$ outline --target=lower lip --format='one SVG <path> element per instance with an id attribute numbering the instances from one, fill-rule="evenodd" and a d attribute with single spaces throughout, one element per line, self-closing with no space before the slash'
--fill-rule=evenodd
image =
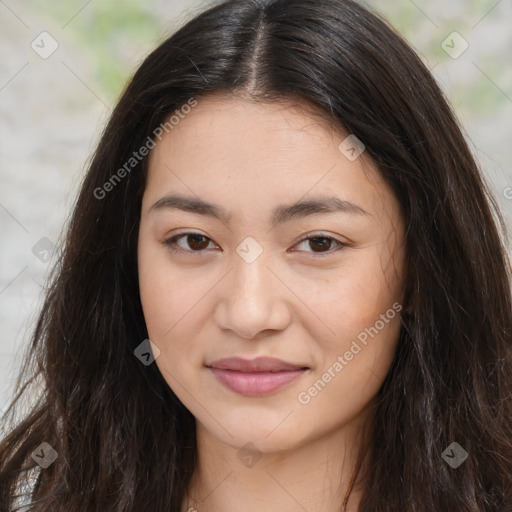
<path id="1" fill-rule="evenodd" d="M 306 372 L 306 369 L 274 372 L 258 372 L 246 373 L 238 371 L 227 370 L 215 368 L 210 368 L 217 379 L 228 388 L 235 392 L 245 396 L 258 396 L 268 394 L 281 388 L 299 377 Z"/>

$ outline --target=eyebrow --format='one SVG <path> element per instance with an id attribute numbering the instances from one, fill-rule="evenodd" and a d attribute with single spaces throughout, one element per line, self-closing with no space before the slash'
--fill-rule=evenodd
<path id="1" fill-rule="evenodd" d="M 273 209 L 271 215 L 272 228 L 289 221 L 317 214 L 342 213 L 371 216 L 369 213 L 359 206 L 351 202 L 339 198 L 335 196 L 318 196 L 304 201 L 300 201 L 290 204 L 282 204 Z M 171 194 L 161 198 L 152 205 L 149 212 L 175 209 L 215 218 L 228 225 L 232 217 L 230 213 L 221 206 L 206 202 L 198 198 L 183 196 L 175 194 Z"/>

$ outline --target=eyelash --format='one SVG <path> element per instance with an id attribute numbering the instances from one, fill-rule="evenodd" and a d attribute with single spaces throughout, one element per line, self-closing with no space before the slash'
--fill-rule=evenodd
<path id="1" fill-rule="evenodd" d="M 211 241 L 210 238 L 200 233 L 190 232 L 185 232 L 174 236 L 164 241 L 163 245 L 167 247 L 170 251 L 177 253 L 184 253 L 193 256 L 200 256 L 204 253 L 204 249 L 199 251 L 185 250 L 177 247 L 176 243 L 178 239 L 192 235 L 200 236 Z M 340 241 L 332 237 L 319 233 L 314 233 L 301 239 L 296 245 L 299 245 L 306 241 L 318 238 L 330 240 L 339 245 L 338 249 L 318 253 L 310 252 L 316 258 L 321 258 L 326 257 L 343 249 L 349 245 Z"/>

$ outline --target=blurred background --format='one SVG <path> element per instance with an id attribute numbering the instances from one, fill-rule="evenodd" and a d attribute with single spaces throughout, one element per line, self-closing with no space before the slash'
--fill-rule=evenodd
<path id="1" fill-rule="evenodd" d="M 190 0 L 126 0 L 122 2 L 111 0 L 0 0 L 0 207 L 0 411 L 7 405 L 24 352 L 29 342 L 42 301 L 41 291 L 53 263 L 55 246 L 59 243 L 89 159 L 110 113 L 126 82 L 147 54 L 176 29 L 213 2 Z M 512 0 L 393 0 L 369 0 L 366 4 L 384 16 L 408 40 L 432 72 L 457 113 L 471 147 L 481 166 L 511 231 L 512 216 Z"/>

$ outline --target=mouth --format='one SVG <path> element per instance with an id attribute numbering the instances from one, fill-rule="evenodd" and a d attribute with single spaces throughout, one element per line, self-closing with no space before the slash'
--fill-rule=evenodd
<path id="1" fill-rule="evenodd" d="M 260 357 L 250 360 L 238 357 L 231 357 L 218 360 L 211 363 L 206 366 L 213 368 L 249 373 L 262 372 L 270 372 L 293 371 L 303 369 L 308 369 L 308 367 L 304 365 L 289 363 L 277 358 L 267 357 Z"/>
<path id="2" fill-rule="evenodd" d="M 232 391 L 245 396 L 259 396 L 268 394 L 280 389 L 298 378 L 309 370 L 309 367 L 286 362 L 279 359 L 262 357 L 251 360 L 236 357 L 215 361 L 207 366 L 219 382 Z"/>

